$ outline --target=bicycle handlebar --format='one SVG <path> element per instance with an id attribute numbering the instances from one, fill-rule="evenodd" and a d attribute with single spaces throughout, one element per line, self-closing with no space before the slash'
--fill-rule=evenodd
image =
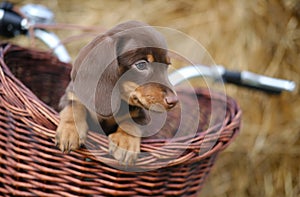
<path id="1" fill-rule="evenodd" d="M 15 37 L 21 34 L 25 35 L 28 34 L 30 28 L 35 24 L 49 24 L 53 23 L 53 14 L 50 10 L 43 6 L 34 4 L 28 4 L 20 8 L 20 11 L 26 18 L 23 17 L 19 14 L 13 11 L 13 4 L 8 2 L 3 2 L 0 6 L 0 35 L 7 37 Z M 51 49 L 53 49 L 54 54 L 58 57 L 60 61 L 67 63 L 71 63 L 71 58 L 69 54 L 65 48 L 61 43 L 59 38 L 53 33 L 47 31 L 43 29 L 34 28 L 34 36 L 39 39 L 43 42 Z"/>
<path id="2" fill-rule="evenodd" d="M 70 56 L 65 48 L 61 43 L 59 38 L 54 33 L 43 30 L 45 29 L 34 28 L 34 24 L 54 24 L 54 14 L 47 8 L 41 5 L 33 4 L 28 4 L 20 8 L 20 12 L 26 17 L 23 17 L 13 10 L 13 4 L 8 2 L 4 2 L 0 4 L 0 35 L 8 37 L 14 37 L 22 34 L 26 35 L 32 26 L 34 29 L 34 36 L 42 41 L 51 49 L 53 49 L 54 54 L 63 62 L 70 63 L 71 59 Z M 224 82 L 255 89 L 262 90 L 269 93 L 280 93 L 283 91 L 294 91 L 296 86 L 296 82 L 273 78 L 245 71 L 240 72 L 227 70 L 222 66 L 217 66 L 211 67 L 200 65 L 192 65 L 177 70 L 169 74 L 170 82 L 176 85 L 188 79 L 198 77 L 203 77 L 203 76 L 212 78 L 217 81 L 221 79 Z"/>
<path id="3" fill-rule="evenodd" d="M 242 72 L 226 70 L 224 67 L 219 65 L 210 67 L 201 65 L 190 65 L 192 66 L 187 66 L 179 69 L 169 74 L 170 81 L 173 85 L 177 85 L 183 82 L 187 79 L 195 78 L 200 77 L 207 77 L 212 79 L 216 81 L 220 81 L 246 87 L 263 91 L 274 94 L 278 94 L 284 91 L 288 91 L 293 92 L 296 86 L 295 82 L 281 79 L 273 78 L 261 75 L 256 74 L 248 71 L 242 71 Z"/>

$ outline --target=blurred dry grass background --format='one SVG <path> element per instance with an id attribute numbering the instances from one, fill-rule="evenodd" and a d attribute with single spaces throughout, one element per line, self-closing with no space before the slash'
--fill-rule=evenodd
<path id="1" fill-rule="evenodd" d="M 48 1 L 26 0 L 22 1 L 14 0 L 17 5 L 22 5 L 28 3 L 39 3 L 47 6 L 55 12 L 57 22 L 84 25 L 94 25 L 109 28 L 123 21 L 130 19 L 141 20 L 153 25 L 175 28 L 189 35 L 199 41 L 208 51 L 217 63 L 238 70 L 247 70 L 270 76 L 293 80 L 299 85 L 300 76 L 300 0 L 212 0 L 190 1 L 181 0 L 171 1 L 162 1 L 158 0 L 148 1 L 138 0 L 124 1 L 76 0 L 60 1 L 56 0 Z M 300 196 L 300 105 L 299 88 L 293 93 L 286 93 L 276 96 L 228 85 L 225 92 L 237 100 L 243 111 L 243 122 L 241 132 L 234 142 L 225 151 L 220 154 L 203 190 L 200 196 L 240 196 Z M 68 49 L 74 57 L 85 41 L 68 44 Z M 62 38 L 78 34 L 78 31 L 55 31 Z M 22 38 L 17 38 L 10 41 L 25 45 L 30 43 Z"/>

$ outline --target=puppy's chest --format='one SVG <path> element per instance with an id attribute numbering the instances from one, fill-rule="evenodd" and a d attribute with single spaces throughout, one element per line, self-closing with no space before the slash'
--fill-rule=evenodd
<path id="1" fill-rule="evenodd" d="M 144 125 L 148 123 L 149 121 L 149 119 L 146 111 L 142 109 L 137 107 L 127 106 L 127 110 L 125 107 L 121 107 L 115 117 L 112 117 L 108 119 L 98 119 L 100 124 L 106 135 L 108 135 L 114 132 L 118 129 L 118 125 L 125 121 L 133 121 L 138 125 Z"/>
<path id="2" fill-rule="evenodd" d="M 101 126 L 101 127 L 107 136 L 112 133 L 113 133 L 117 130 L 118 126 L 114 118 L 109 118 L 111 119 L 99 119 L 99 123 Z"/>

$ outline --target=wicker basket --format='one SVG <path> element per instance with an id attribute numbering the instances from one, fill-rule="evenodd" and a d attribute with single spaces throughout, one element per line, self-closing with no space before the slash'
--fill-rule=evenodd
<path id="1" fill-rule="evenodd" d="M 184 137 L 173 139 L 168 149 L 169 153 L 177 154 L 177 150 L 188 140 L 190 145 L 176 158 L 171 161 L 154 156 L 158 154 L 150 154 L 149 158 L 138 160 L 137 165 L 146 164 L 151 167 L 161 163 L 163 167 L 143 172 L 133 172 L 121 170 L 111 167 L 116 161 L 107 155 L 107 137 L 95 132 L 89 132 L 88 140 L 99 143 L 103 148 L 97 150 L 97 157 L 91 150 L 83 149 L 67 154 L 61 153 L 54 145 L 55 128 L 58 123 L 57 104 L 69 80 L 70 65 L 62 63 L 48 53 L 24 48 L 8 44 L 1 44 L 0 49 L 0 156 L 0 193 L 4 196 L 108 196 L 195 196 L 201 189 L 205 179 L 208 175 L 218 153 L 228 146 L 239 130 L 241 111 L 234 100 L 218 93 L 213 94 L 205 89 L 196 89 L 197 96 L 201 110 L 204 111 L 205 116 L 201 116 L 197 135 L 191 139 Z M 219 123 L 208 128 L 206 123 L 210 118 L 210 104 L 212 100 L 222 103 L 226 102 L 226 117 Z M 143 139 L 141 148 L 143 152 L 157 151 L 166 141 L 166 139 Z M 174 121 L 177 114 L 176 110 L 170 114 L 170 123 L 163 129 L 170 130 L 176 130 Z M 214 140 L 214 146 L 206 152 L 200 151 L 202 144 Z M 184 90 L 180 93 L 185 99 L 189 99 L 189 92 Z"/>

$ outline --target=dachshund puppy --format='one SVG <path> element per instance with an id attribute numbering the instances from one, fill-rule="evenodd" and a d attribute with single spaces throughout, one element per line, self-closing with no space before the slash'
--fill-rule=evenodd
<path id="1" fill-rule="evenodd" d="M 149 112 L 164 112 L 174 107 L 178 101 L 177 96 L 173 88 L 168 79 L 167 69 L 170 62 L 167 52 L 167 46 L 163 36 L 152 27 L 140 22 L 134 21 L 130 21 L 118 25 L 105 33 L 97 37 L 82 49 L 76 59 L 71 74 L 71 80 L 60 102 L 61 109 L 60 116 L 60 122 L 57 128 L 56 139 L 56 144 L 62 152 L 75 150 L 85 143 L 88 130 L 90 130 L 89 118 L 100 125 L 100 127 L 109 138 L 109 151 L 116 159 L 125 164 L 133 164 L 137 158 L 140 151 L 140 147 L 141 139 L 144 135 L 143 126 L 149 123 Z"/>

